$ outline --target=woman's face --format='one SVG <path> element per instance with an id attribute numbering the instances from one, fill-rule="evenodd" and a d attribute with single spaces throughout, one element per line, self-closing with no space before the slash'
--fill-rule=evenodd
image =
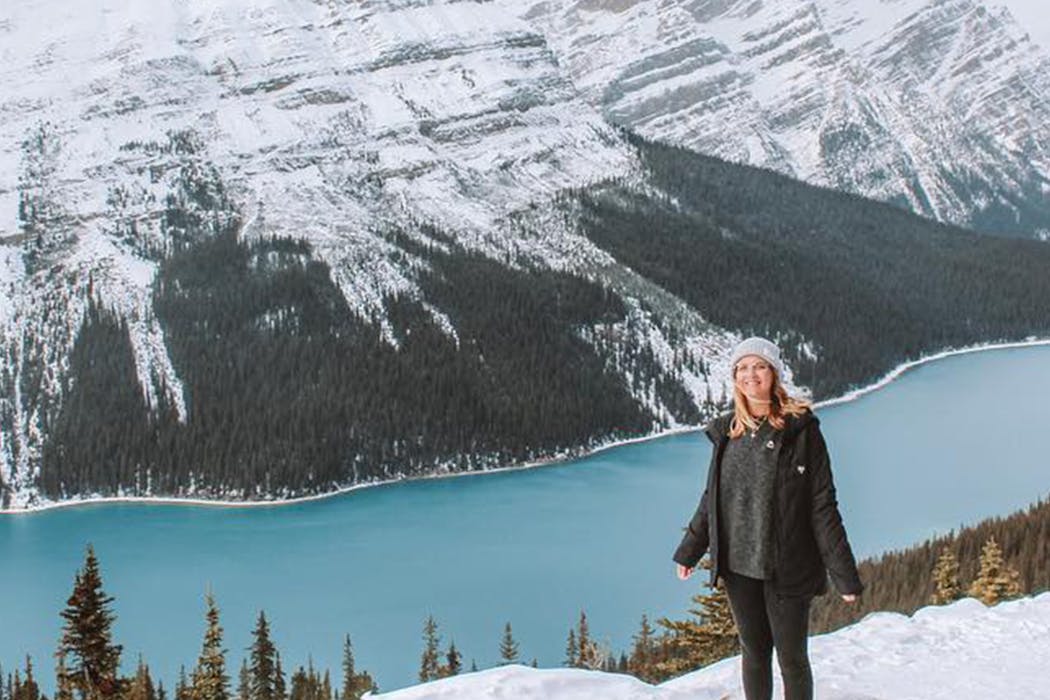
<path id="1" fill-rule="evenodd" d="M 770 399 L 774 380 L 774 371 L 771 365 L 761 357 L 754 355 L 747 355 L 740 359 L 734 368 L 734 381 L 736 386 L 745 396 L 766 401 Z"/>

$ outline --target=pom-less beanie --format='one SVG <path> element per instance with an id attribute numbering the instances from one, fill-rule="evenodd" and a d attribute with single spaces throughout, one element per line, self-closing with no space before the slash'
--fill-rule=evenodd
<path id="1" fill-rule="evenodd" d="M 730 361 L 730 368 L 733 369 L 741 358 L 750 355 L 756 355 L 767 361 L 775 370 L 779 378 L 783 379 L 784 371 L 779 348 L 772 342 L 765 338 L 755 336 L 747 338 L 739 343 L 733 350 Z"/>

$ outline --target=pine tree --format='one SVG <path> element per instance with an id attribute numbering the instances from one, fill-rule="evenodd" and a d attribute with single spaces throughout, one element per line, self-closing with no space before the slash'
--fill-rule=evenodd
<path id="1" fill-rule="evenodd" d="M 357 673 L 356 670 L 350 637 L 348 634 L 345 638 L 343 656 L 343 670 L 344 676 L 341 700 L 359 700 L 367 691 L 376 692 L 377 688 L 371 676 L 366 672 Z"/>
<path id="2" fill-rule="evenodd" d="M 140 655 L 138 661 L 136 672 L 128 685 L 127 691 L 123 700 L 156 700 L 156 696 L 149 670 L 147 666 Z"/>
<path id="3" fill-rule="evenodd" d="M 19 226 L 25 238 L 23 256 L 29 270 L 36 270 L 40 262 L 69 243 L 73 235 L 67 221 L 67 213 L 60 201 L 59 182 L 59 165 L 61 161 L 62 142 L 56 126 L 49 122 L 41 122 L 31 129 L 21 144 L 22 158 L 18 187 L 19 191 L 18 214 Z"/>
<path id="4" fill-rule="evenodd" d="M 310 678 L 305 670 L 301 666 L 293 672 L 291 679 L 291 688 L 289 696 L 289 700 L 316 700 L 313 694 L 310 685 Z"/>
<path id="5" fill-rule="evenodd" d="M 222 647 L 223 630 L 219 623 L 219 611 L 210 592 L 206 596 L 206 628 L 200 656 L 192 676 L 192 692 L 193 700 L 230 700 L 229 687 L 229 678 L 225 670 L 225 651 Z"/>
<path id="6" fill-rule="evenodd" d="M 657 679 L 653 672 L 653 665 L 655 661 L 656 645 L 654 638 L 654 631 L 648 620 L 647 615 L 643 614 L 639 633 L 633 637 L 634 642 L 630 656 L 627 660 L 627 671 L 638 678 L 649 683 L 654 683 Z"/>
<path id="7" fill-rule="evenodd" d="M 250 700 L 251 696 L 251 676 L 246 658 L 244 658 L 239 673 L 237 700 Z"/>
<path id="8" fill-rule="evenodd" d="M 987 605 L 993 605 L 1003 600 L 1019 596 L 1021 589 L 1018 572 L 1006 566 L 1000 549 L 994 538 L 990 537 L 984 545 L 980 558 L 980 569 L 977 577 L 972 584 L 969 590 L 969 595 L 978 598 Z"/>
<path id="9" fill-rule="evenodd" d="M 580 619 L 578 624 L 576 637 L 577 651 L 577 667 L 595 670 L 599 670 L 602 666 L 604 659 L 604 655 L 595 641 L 591 639 L 588 623 L 585 612 L 581 610 Z"/>
<path id="10" fill-rule="evenodd" d="M 74 690 L 68 669 L 66 665 L 66 654 L 62 653 L 57 653 L 56 681 L 56 686 L 54 700 L 74 700 Z M 3 675 L 0 675 L 1 680 Z"/>
<path id="11" fill-rule="evenodd" d="M 593 664 L 593 649 L 591 643 L 588 623 L 585 612 L 581 610 L 577 628 L 578 662 L 578 666 L 584 668 L 591 668 Z"/>
<path id="12" fill-rule="evenodd" d="M 326 696 L 324 687 L 320 676 L 313 666 L 311 657 L 305 670 L 301 665 L 292 675 L 289 700 L 332 700 Z"/>
<path id="13" fill-rule="evenodd" d="M 11 700 L 41 700 L 40 691 L 33 674 L 33 670 L 31 658 L 27 654 L 25 662 L 25 679 L 20 681 L 18 671 L 16 668 L 14 688 L 11 696 Z"/>
<path id="14" fill-rule="evenodd" d="M 653 665 L 651 673 L 655 679 L 662 680 L 699 668 L 733 655 L 739 651 L 739 640 L 726 593 L 720 580 L 715 589 L 709 593 L 693 596 L 692 600 L 701 607 L 688 610 L 696 618 L 676 622 L 663 617 L 657 622 L 668 630 L 660 660 Z"/>
<path id="15" fill-rule="evenodd" d="M 519 649 L 518 644 L 514 639 L 510 622 L 506 622 L 503 636 L 500 646 L 500 656 L 502 660 L 502 665 L 518 662 Z"/>
<path id="16" fill-rule="evenodd" d="M 454 641 L 452 641 L 446 654 L 446 663 L 441 668 L 441 673 L 443 677 L 449 677 L 457 675 L 461 672 L 462 666 L 462 658 L 460 652 L 456 649 Z"/>
<path id="17" fill-rule="evenodd" d="M 347 634 L 344 641 L 342 666 L 343 668 L 343 682 L 342 691 L 340 695 L 340 700 L 360 700 L 361 693 L 359 693 L 356 683 L 356 674 L 355 663 L 350 636 Z"/>
<path id="18" fill-rule="evenodd" d="M 280 700 L 277 691 L 277 678 L 276 649 L 270 638 L 270 630 L 263 611 L 260 611 L 256 626 L 253 635 L 254 639 L 249 651 L 249 680 L 250 700 Z"/>
<path id="19" fill-rule="evenodd" d="M 187 679 L 186 671 L 184 665 L 180 665 L 179 673 L 174 692 L 174 700 L 192 700 L 192 685 Z"/>
<path id="20" fill-rule="evenodd" d="M 422 655 L 419 676 L 419 680 L 424 682 L 438 678 L 439 666 L 438 658 L 439 636 L 437 632 L 437 624 L 432 616 L 428 616 L 424 626 L 424 650 Z"/>
<path id="21" fill-rule="evenodd" d="M 285 677 L 281 663 L 280 653 L 275 648 L 274 657 L 274 696 L 275 700 L 287 700 Z"/>
<path id="22" fill-rule="evenodd" d="M 959 563 L 953 552 L 946 546 L 940 554 L 933 573 L 935 589 L 929 601 L 935 605 L 944 605 L 960 598 L 962 594 L 959 578 Z"/>
<path id="23" fill-rule="evenodd" d="M 64 677 L 58 679 L 59 685 L 75 690 L 81 700 L 107 700 L 119 698 L 123 690 L 123 682 L 117 675 L 122 647 L 112 643 L 111 628 L 116 616 L 109 608 L 114 599 L 103 592 L 99 566 L 92 546 L 88 545 L 83 569 L 76 574 L 73 591 L 61 616 L 65 621 L 57 654 L 64 661 Z"/>
<path id="24" fill-rule="evenodd" d="M 569 667 L 577 667 L 579 662 L 578 645 L 574 628 L 570 628 L 567 641 L 566 650 L 566 658 L 563 664 Z"/>

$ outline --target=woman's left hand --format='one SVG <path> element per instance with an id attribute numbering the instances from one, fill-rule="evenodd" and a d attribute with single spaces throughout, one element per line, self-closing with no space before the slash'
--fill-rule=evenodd
<path id="1" fill-rule="evenodd" d="M 841 597 L 845 602 L 850 603 L 854 603 L 857 599 L 857 594 L 843 594 Z"/>

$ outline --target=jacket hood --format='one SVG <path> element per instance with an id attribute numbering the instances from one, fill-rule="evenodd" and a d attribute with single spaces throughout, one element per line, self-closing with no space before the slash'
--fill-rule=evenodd
<path id="1" fill-rule="evenodd" d="M 786 423 L 783 434 L 785 440 L 792 438 L 808 424 L 812 422 L 819 424 L 819 418 L 810 410 L 808 409 L 801 414 L 796 416 L 789 415 L 785 417 Z M 722 437 L 728 435 L 729 427 L 734 414 L 730 411 L 722 414 L 712 420 L 705 426 L 704 431 L 713 444 L 717 444 Z"/>

